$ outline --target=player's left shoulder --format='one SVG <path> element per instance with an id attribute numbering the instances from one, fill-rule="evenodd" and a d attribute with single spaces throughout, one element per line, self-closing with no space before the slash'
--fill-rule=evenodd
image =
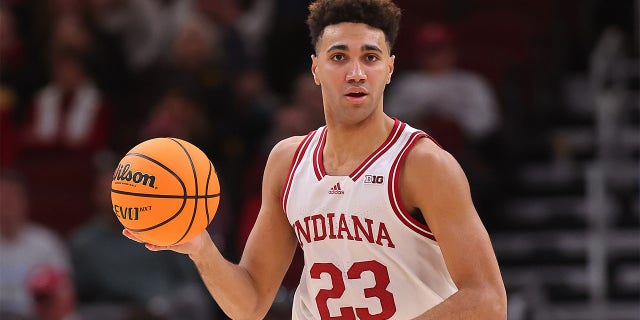
<path id="1" fill-rule="evenodd" d="M 411 150 L 408 153 L 405 160 L 404 169 L 406 176 L 410 177 L 423 178 L 428 176 L 430 181 L 438 181 L 442 179 L 447 180 L 453 178 L 464 178 L 464 173 L 459 163 L 452 154 L 448 152 L 431 139 L 427 137 L 418 140 Z"/>
<path id="2" fill-rule="evenodd" d="M 424 137 L 424 138 L 417 140 L 414 146 L 409 151 L 406 158 L 406 162 L 405 166 L 409 167 L 426 168 L 436 168 L 450 165 L 457 164 L 457 160 L 448 152 L 434 141 L 428 137 Z"/>

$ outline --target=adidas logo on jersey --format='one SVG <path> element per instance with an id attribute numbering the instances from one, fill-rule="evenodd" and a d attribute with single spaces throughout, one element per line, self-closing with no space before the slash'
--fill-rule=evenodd
<path id="1" fill-rule="evenodd" d="M 338 182 L 327 192 L 330 194 L 344 194 L 344 192 L 341 188 L 340 183 Z"/>

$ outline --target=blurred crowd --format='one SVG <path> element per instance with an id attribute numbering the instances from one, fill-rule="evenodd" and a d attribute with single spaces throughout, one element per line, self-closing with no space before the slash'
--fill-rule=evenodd
<path id="1" fill-rule="evenodd" d="M 155 137 L 178 137 L 198 145 L 213 161 L 222 182 L 222 204 L 209 231 L 227 257 L 237 261 L 260 206 L 260 185 L 266 158 L 273 145 L 282 138 L 304 134 L 323 125 L 322 97 L 309 72 L 311 48 L 305 23 L 308 0 L 5 0 L 0 3 L 0 293 L 0 319 L 209 319 L 221 317 L 188 258 L 172 253 L 152 253 L 120 236 L 121 227 L 113 216 L 109 194 L 112 173 L 119 158 L 140 141 Z M 524 1 L 519 11 L 541 15 L 535 24 L 506 15 L 475 14 L 478 1 L 402 1 L 396 1 L 405 11 L 396 53 L 396 74 L 386 93 L 385 112 L 428 132 L 458 158 L 469 175 L 477 205 L 489 227 L 499 212 L 497 194 L 506 195 L 510 188 L 508 169 L 524 147 L 516 142 L 530 133 L 519 124 L 544 124 L 547 110 L 532 108 L 531 82 L 549 80 L 541 75 L 549 65 L 535 50 L 548 44 L 544 34 L 551 18 L 551 1 Z M 287 303 L 302 263 L 297 255 L 269 316 L 287 318 Z M 540 63 L 537 69 L 528 63 Z"/>

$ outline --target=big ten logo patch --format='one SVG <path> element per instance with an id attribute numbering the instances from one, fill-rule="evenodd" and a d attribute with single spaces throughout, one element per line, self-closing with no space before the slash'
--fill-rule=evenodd
<path id="1" fill-rule="evenodd" d="M 365 175 L 364 178 L 364 183 L 367 184 L 383 184 L 384 182 L 384 178 L 383 176 L 375 175 Z"/>

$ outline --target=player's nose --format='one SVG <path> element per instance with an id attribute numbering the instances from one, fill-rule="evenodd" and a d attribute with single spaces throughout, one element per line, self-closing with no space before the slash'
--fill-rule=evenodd
<path id="1" fill-rule="evenodd" d="M 362 82 L 366 80 L 367 78 L 366 74 L 363 69 L 361 63 L 358 61 L 353 61 L 350 65 L 350 67 L 346 77 L 347 82 Z"/>

